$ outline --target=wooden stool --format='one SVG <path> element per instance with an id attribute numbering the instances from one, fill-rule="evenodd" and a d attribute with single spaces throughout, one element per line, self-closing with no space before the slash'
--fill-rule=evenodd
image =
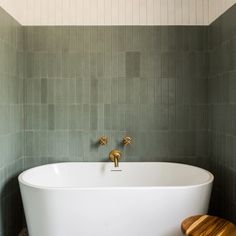
<path id="1" fill-rule="evenodd" d="M 199 215 L 197 216 L 193 216 L 188 218 L 183 221 L 181 226 L 182 230 L 183 233 L 187 236 L 236 236 L 236 225 L 224 219 L 218 217 L 206 215 Z"/>

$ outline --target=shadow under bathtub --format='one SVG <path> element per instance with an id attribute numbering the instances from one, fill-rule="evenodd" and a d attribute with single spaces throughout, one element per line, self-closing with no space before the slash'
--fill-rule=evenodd
<path id="1" fill-rule="evenodd" d="M 3 186 L 0 195 L 1 202 L 0 203 L 0 230 L 1 228 L 0 235 L 3 236 L 16 236 L 20 232 L 22 228 L 25 224 L 23 208 L 20 192 L 17 178 L 17 174 L 9 179 L 8 180 Z"/>

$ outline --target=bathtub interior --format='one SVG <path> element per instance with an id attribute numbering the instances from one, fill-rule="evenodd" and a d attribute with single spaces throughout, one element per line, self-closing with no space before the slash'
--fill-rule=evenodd
<path id="1" fill-rule="evenodd" d="M 197 167 L 182 164 L 172 163 L 126 163 L 120 163 L 119 168 L 114 168 L 113 163 L 67 163 L 51 164 L 33 168 L 22 173 L 19 177 L 19 181 L 23 184 L 40 188 L 101 188 L 124 187 L 178 187 L 204 185 L 214 180 L 212 174 L 207 171 Z"/>

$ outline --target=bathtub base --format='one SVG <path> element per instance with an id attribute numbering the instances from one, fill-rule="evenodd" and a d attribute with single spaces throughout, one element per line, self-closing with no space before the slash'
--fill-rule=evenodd
<path id="1" fill-rule="evenodd" d="M 187 217 L 191 215 L 206 214 L 207 212 L 209 196 L 209 187 L 201 187 L 201 190 L 197 187 L 190 189 L 183 188 L 178 190 L 169 188 L 149 189 L 139 189 L 75 190 L 59 191 L 61 190 L 46 190 L 34 191 L 26 186 L 22 186 L 22 192 L 29 233 L 30 236 L 80 236 L 122 236 L 182 236 L 180 228 L 181 222 Z"/>

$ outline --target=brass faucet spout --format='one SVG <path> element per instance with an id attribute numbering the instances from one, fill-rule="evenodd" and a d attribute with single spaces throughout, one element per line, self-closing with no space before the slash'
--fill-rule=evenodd
<path id="1" fill-rule="evenodd" d="M 122 154 L 119 150 L 112 150 L 109 155 L 110 160 L 114 162 L 114 166 L 117 167 L 119 167 L 119 162 L 121 158 Z"/>
<path id="2" fill-rule="evenodd" d="M 114 165 L 115 167 L 119 167 L 119 161 L 118 157 L 115 157 L 114 160 Z"/>

